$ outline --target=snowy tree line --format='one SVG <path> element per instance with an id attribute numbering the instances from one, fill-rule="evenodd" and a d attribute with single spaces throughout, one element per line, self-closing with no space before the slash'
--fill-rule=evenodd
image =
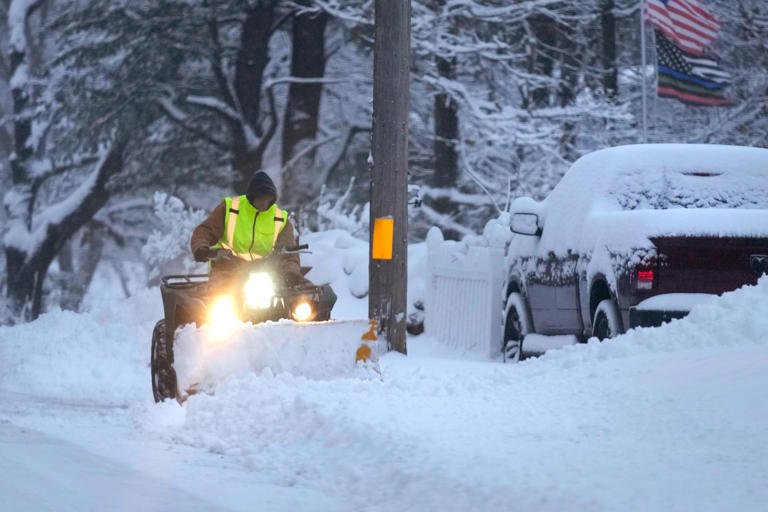
<path id="1" fill-rule="evenodd" d="M 129 293 L 130 261 L 145 261 L 141 249 L 153 231 L 169 220 L 154 215 L 157 190 L 180 198 L 190 206 L 208 209 L 222 196 L 241 189 L 253 168 L 264 168 L 281 183 L 281 204 L 293 212 L 303 229 L 342 227 L 365 237 L 371 123 L 373 0 L 0 0 L 0 184 L 3 196 L 0 288 L 5 302 L 5 321 L 33 318 L 50 305 L 77 309 L 98 267 L 111 268 Z M 639 141 L 641 89 L 639 1 L 635 0 L 412 0 L 412 108 L 410 120 L 410 188 L 422 205 L 412 208 L 411 238 L 420 240 L 428 226 L 437 225 L 455 239 L 476 232 L 518 195 L 544 196 L 574 159 L 596 148 Z M 649 140 L 766 145 L 768 115 L 768 6 L 762 0 L 708 0 L 707 4 L 724 25 L 716 50 L 733 77 L 734 108 L 697 109 L 653 97 L 653 76 L 648 67 Z"/>

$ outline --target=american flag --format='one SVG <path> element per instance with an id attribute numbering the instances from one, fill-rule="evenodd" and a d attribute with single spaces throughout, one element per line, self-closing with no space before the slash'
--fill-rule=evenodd
<path id="1" fill-rule="evenodd" d="M 720 29 L 720 23 L 713 15 L 704 8 L 698 0 L 647 0 L 647 16 L 651 23 L 660 30 L 670 39 L 685 50 L 695 55 L 702 55 L 704 51 L 716 38 Z"/>

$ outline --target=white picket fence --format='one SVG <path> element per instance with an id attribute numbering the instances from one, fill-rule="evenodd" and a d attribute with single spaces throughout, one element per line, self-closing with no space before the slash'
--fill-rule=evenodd
<path id="1" fill-rule="evenodd" d="M 425 293 L 425 329 L 429 336 L 449 346 L 494 357 L 500 355 L 502 334 L 502 297 L 505 274 L 504 267 L 504 250 L 500 247 L 478 246 L 464 247 L 456 242 L 444 241 L 440 230 L 432 227 L 427 238 L 427 260 L 428 278 Z"/>

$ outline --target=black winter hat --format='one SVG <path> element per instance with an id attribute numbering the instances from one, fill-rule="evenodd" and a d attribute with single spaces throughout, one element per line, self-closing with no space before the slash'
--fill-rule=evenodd
<path id="1" fill-rule="evenodd" d="M 248 199 L 252 204 L 257 197 L 271 196 L 271 205 L 277 201 L 277 189 L 272 179 L 264 171 L 256 171 L 253 175 L 248 184 L 246 195 Z"/>

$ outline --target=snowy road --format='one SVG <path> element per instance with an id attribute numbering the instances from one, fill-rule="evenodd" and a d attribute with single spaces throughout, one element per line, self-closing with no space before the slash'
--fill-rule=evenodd
<path id="1" fill-rule="evenodd" d="M 743 289 L 695 310 L 689 318 L 655 330 L 636 331 L 609 343 L 573 346 L 515 366 L 462 358 L 426 338 L 411 339 L 409 358 L 390 353 L 381 360 L 381 377 L 366 374 L 316 379 L 264 369 L 222 382 L 213 394 L 194 395 L 185 405 L 152 403 L 146 364 L 148 337 L 136 340 L 129 325 L 148 335 L 153 321 L 153 299 L 148 296 L 81 315 L 53 312 L 32 324 L 0 329 L 0 472 L 0 492 L 12 510 L 100 510 L 105 502 L 127 510 L 365 510 L 369 511 L 418 510 L 601 510 L 762 511 L 768 498 L 768 279 L 756 287 Z M 109 333 L 94 340 L 93 331 Z"/>
<path id="2" fill-rule="evenodd" d="M 140 510 L 155 511 L 174 510 L 204 507 L 214 511 L 216 507 L 201 496 L 197 496 L 118 462 L 98 456 L 69 442 L 32 430 L 20 428 L 8 422 L 1 422 L 0 427 L 0 472 L 4 477 L 0 483 L 0 494 L 18 510 L 61 510 L 66 507 L 75 510 L 99 510 L 110 504 L 109 509 L 131 511 Z"/>

